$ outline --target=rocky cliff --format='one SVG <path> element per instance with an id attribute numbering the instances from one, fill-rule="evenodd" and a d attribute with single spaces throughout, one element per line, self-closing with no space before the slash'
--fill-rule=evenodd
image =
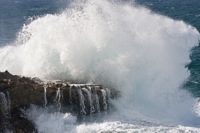
<path id="1" fill-rule="evenodd" d="M 118 92 L 113 89 L 104 88 L 104 87 L 100 85 L 88 84 L 71 84 L 64 82 L 60 81 L 42 82 L 37 82 L 36 79 L 33 79 L 10 74 L 8 71 L 0 72 L 0 111 L 1 109 L 0 116 L 0 132 L 5 132 L 7 129 L 15 133 L 38 132 L 33 122 L 28 119 L 25 114 L 24 110 L 28 109 L 30 105 L 34 104 L 35 105 L 40 106 L 45 108 L 49 106 L 53 106 L 57 110 L 63 112 L 71 112 L 76 115 L 80 117 L 84 115 L 90 115 L 94 113 L 105 111 L 109 110 L 109 98 L 113 99 L 119 96 L 119 92 Z"/>

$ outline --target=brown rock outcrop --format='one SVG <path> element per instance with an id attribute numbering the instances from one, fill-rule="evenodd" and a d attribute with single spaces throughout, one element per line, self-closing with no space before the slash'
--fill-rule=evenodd
<path id="1" fill-rule="evenodd" d="M 55 106 L 57 110 L 64 112 L 69 111 L 73 112 L 79 116 L 86 115 L 103 111 L 107 111 L 109 108 L 109 98 L 115 99 L 114 98 L 119 96 L 119 92 L 112 89 L 113 90 L 103 88 L 101 85 L 77 84 L 70 84 L 63 82 L 57 82 L 39 83 L 34 80 L 30 78 L 17 76 L 11 74 L 7 71 L 4 72 L 0 72 L 0 110 L 1 108 L 0 117 L 0 132 L 3 132 L 8 129 L 13 131 L 14 133 L 36 132 L 38 132 L 33 122 L 27 119 L 27 118 L 21 109 L 25 110 L 31 105 L 29 104 L 34 104 L 42 107 Z M 71 107 L 67 108 L 64 107 Z"/>

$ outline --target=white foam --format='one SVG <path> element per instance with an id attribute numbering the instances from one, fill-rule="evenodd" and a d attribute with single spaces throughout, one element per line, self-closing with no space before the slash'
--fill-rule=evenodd
<path id="1" fill-rule="evenodd" d="M 39 132 L 46 133 L 53 133 L 57 132 L 62 133 L 90 133 L 113 132 L 117 132 L 115 133 L 121 132 L 125 132 L 130 133 L 134 132 L 143 133 L 156 133 L 154 132 L 161 133 L 178 133 L 182 132 L 187 133 L 199 133 L 200 129 L 198 128 L 183 126 L 177 125 L 179 126 L 171 126 L 155 125 L 151 123 L 147 123 L 143 122 L 144 123 L 135 121 L 135 123 L 129 123 L 117 121 L 108 121 L 97 123 L 88 123 L 76 124 L 76 120 L 75 117 L 70 114 L 66 113 L 65 114 L 57 112 L 55 113 L 50 113 L 45 110 L 44 110 L 37 108 L 33 108 L 27 112 L 28 116 L 34 121 L 37 127 Z"/>
<path id="2" fill-rule="evenodd" d="M 76 133 L 82 133 L 82 132 L 86 133 L 99 132 L 114 132 L 118 133 L 122 132 L 131 133 L 135 132 L 140 133 L 174 133 L 178 133 L 182 132 L 187 133 L 196 133 L 200 132 L 200 131 L 198 128 L 188 127 L 178 126 L 174 127 L 156 126 L 150 125 L 152 126 L 138 125 L 134 124 L 122 123 L 118 121 L 114 121 L 116 122 L 106 122 L 102 123 L 86 124 L 79 125 L 76 129 L 77 129 Z"/>
<path id="3" fill-rule="evenodd" d="M 152 13 L 151 11 L 142 7 L 137 7 L 133 4 L 124 4 L 120 2 L 112 2 L 105 0 L 87 0 L 83 2 L 75 1 L 72 6 L 61 13 L 56 15 L 48 15 L 40 17 L 24 27 L 18 39 L 21 43 L 14 46 L 8 46 L 0 49 L 0 71 L 7 70 L 14 74 L 19 74 L 27 76 L 34 76 L 51 79 L 61 79 L 92 82 L 120 90 L 122 94 L 122 98 L 114 104 L 119 112 L 115 117 L 125 120 L 132 120 L 137 117 L 157 121 L 166 121 L 168 122 L 193 124 L 199 121 L 193 110 L 194 99 L 186 92 L 180 90 L 181 84 L 187 79 L 189 72 L 185 66 L 190 61 L 189 56 L 191 48 L 197 45 L 200 38 L 198 31 L 194 28 L 186 24 L 182 21 L 176 21 L 166 17 Z"/>

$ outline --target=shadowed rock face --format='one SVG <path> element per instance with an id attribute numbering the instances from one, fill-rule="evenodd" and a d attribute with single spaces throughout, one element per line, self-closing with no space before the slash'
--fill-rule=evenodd
<path id="1" fill-rule="evenodd" d="M 109 109 L 109 98 L 113 99 L 119 96 L 119 92 L 105 88 L 100 85 L 78 84 L 69 84 L 64 82 L 58 81 L 60 82 L 55 82 L 39 83 L 34 80 L 30 78 L 17 76 L 11 74 L 7 71 L 3 72 L 0 72 L 0 110 L 1 108 L 0 117 L 0 132 L 5 132 L 7 128 L 12 131 L 17 133 L 32 132 L 37 132 L 34 123 L 27 119 L 26 115 L 21 111 L 28 109 L 31 104 L 37 105 L 42 107 L 53 106 L 59 111 L 64 112 L 70 112 L 79 116 L 88 115 L 99 112 L 106 111 Z"/>

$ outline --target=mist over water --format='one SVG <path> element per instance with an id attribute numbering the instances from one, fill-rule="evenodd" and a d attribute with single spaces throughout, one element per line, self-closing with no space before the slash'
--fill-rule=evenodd
<path id="1" fill-rule="evenodd" d="M 71 80 L 79 82 L 85 82 L 96 83 L 120 90 L 122 96 L 116 101 L 111 101 L 117 110 L 108 118 L 111 120 L 119 120 L 125 122 L 131 122 L 135 120 L 140 120 L 149 121 L 154 123 L 179 124 L 196 126 L 200 124 L 200 120 L 196 114 L 200 110 L 194 110 L 196 99 L 192 98 L 189 93 L 181 89 L 182 84 L 186 81 L 190 73 L 185 66 L 191 61 L 189 57 L 191 48 L 198 45 L 200 36 L 197 30 L 181 21 L 176 21 L 164 16 L 158 15 L 143 7 L 139 7 L 132 3 L 127 3 L 103 0 L 89 0 L 82 2 L 78 1 L 74 2 L 66 9 L 62 13 L 54 15 L 49 14 L 34 20 L 29 24 L 24 26 L 15 44 L 0 49 L 0 71 L 7 70 L 14 74 L 18 74 L 26 76 L 36 76 L 43 79 L 58 79 Z"/>

